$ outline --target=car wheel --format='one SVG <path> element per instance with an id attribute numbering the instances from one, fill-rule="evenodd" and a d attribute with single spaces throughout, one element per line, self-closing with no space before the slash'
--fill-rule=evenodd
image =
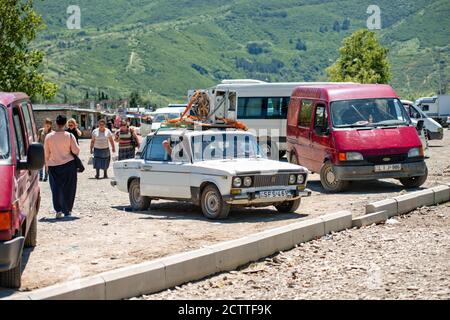
<path id="1" fill-rule="evenodd" d="M 301 199 L 296 199 L 298 200 L 291 201 L 287 201 L 274 207 L 281 213 L 295 213 L 295 211 L 297 211 L 300 206 L 301 202 Z"/>
<path id="2" fill-rule="evenodd" d="M 334 166 L 330 163 L 332 162 L 326 161 L 328 162 L 325 162 L 321 169 L 320 176 L 321 183 L 324 189 L 328 192 L 341 192 L 345 190 L 348 186 L 350 182 L 346 181 L 338 180 L 335 173 Z"/>
<path id="3" fill-rule="evenodd" d="M 33 219 L 28 233 L 25 239 L 25 243 L 24 244 L 25 248 L 36 247 L 37 243 L 37 214 L 36 214 Z"/>
<path id="4" fill-rule="evenodd" d="M 426 170 L 425 175 L 416 177 L 404 178 L 399 179 L 403 186 L 407 188 L 417 188 L 421 186 L 426 182 L 428 175 L 428 170 L 426 167 Z"/>
<path id="5" fill-rule="evenodd" d="M 131 206 L 134 211 L 144 211 L 149 209 L 151 203 L 151 199 L 149 197 L 143 196 L 141 195 L 140 188 L 140 182 L 138 179 L 134 179 L 130 184 L 129 191 L 129 197 Z"/>
<path id="6" fill-rule="evenodd" d="M 202 193 L 201 201 L 201 205 L 203 213 L 208 219 L 226 219 L 230 211 L 231 206 L 226 203 L 223 199 L 221 194 L 217 187 L 213 185 L 209 185 L 205 187 Z"/>

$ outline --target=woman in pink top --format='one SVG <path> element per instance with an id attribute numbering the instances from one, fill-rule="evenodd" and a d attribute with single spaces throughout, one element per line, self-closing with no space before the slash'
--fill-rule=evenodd
<path id="1" fill-rule="evenodd" d="M 77 185 L 77 168 L 73 154 L 79 155 L 80 149 L 73 135 L 65 131 L 65 126 L 68 118 L 61 115 L 56 118 L 57 129 L 46 136 L 44 147 L 45 151 L 46 165 L 48 167 L 50 187 L 51 187 L 53 204 L 56 214 L 58 220 L 64 216 L 71 216 L 75 198 Z"/>

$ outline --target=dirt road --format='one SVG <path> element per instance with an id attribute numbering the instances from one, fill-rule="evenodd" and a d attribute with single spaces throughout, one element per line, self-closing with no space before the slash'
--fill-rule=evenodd
<path id="1" fill-rule="evenodd" d="M 150 212 L 128 212 L 128 195 L 120 192 L 110 186 L 110 180 L 95 180 L 93 168 L 88 168 L 85 173 L 79 175 L 78 191 L 73 218 L 60 221 L 55 220 L 52 211 L 50 190 L 47 182 L 42 184 L 42 202 L 38 226 L 38 246 L 33 250 L 27 250 L 24 256 L 23 291 L 34 289 L 77 278 L 82 277 L 200 247 L 221 241 L 233 239 L 282 225 L 328 213 L 346 209 L 351 210 L 356 215 L 363 213 L 364 206 L 368 201 L 382 199 L 406 192 L 396 180 L 354 183 L 349 191 L 341 194 L 324 194 L 317 175 L 312 175 L 309 186 L 313 191 L 312 197 L 304 200 L 297 214 L 279 214 L 271 208 L 240 210 L 232 212 L 228 220 L 219 222 L 212 222 L 203 217 L 199 208 L 189 204 L 164 201 L 152 203 Z M 445 140 L 432 142 L 431 157 L 428 161 L 430 176 L 426 186 L 433 186 L 445 181 L 450 183 L 450 131 L 446 131 Z M 89 141 L 81 141 L 82 152 L 81 157 L 87 164 L 89 145 Z M 0 296 L 10 294 L 5 291 L 0 291 Z"/>

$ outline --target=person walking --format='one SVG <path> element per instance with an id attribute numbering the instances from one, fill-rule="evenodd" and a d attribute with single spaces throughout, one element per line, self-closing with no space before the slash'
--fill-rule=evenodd
<path id="1" fill-rule="evenodd" d="M 78 125 L 75 119 L 74 118 L 70 118 L 67 123 L 67 127 L 66 132 L 73 134 L 78 144 L 79 144 L 79 138 L 82 136 L 82 132 L 78 129 Z"/>
<path id="2" fill-rule="evenodd" d="M 44 145 L 45 141 L 47 135 L 52 132 L 52 121 L 48 118 L 46 118 L 44 123 L 44 127 L 38 130 L 38 142 Z M 39 180 L 42 181 L 46 182 L 48 179 L 48 171 L 45 165 L 43 168 L 39 170 Z"/>
<path id="3" fill-rule="evenodd" d="M 116 132 L 115 137 L 115 141 L 119 143 L 119 148 L 118 157 L 118 161 L 135 158 L 136 148 L 140 147 L 139 141 L 135 131 L 129 127 L 128 123 L 124 119 L 121 123 L 120 129 Z"/>
<path id="4" fill-rule="evenodd" d="M 77 185 L 77 168 L 74 155 L 79 155 L 80 149 L 73 135 L 65 131 L 65 127 L 68 119 L 64 115 L 59 115 L 56 119 L 57 129 L 46 136 L 44 145 L 46 165 L 48 169 L 50 186 L 52 194 L 53 207 L 56 213 L 56 218 L 59 219 L 65 216 L 71 216 L 75 200 Z"/>
<path id="5" fill-rule="evenodd" d="M 110 165 L 111 155 L 109 144 L 111 145 L 112 151 L 115 154 L 115 145 L 112 132 L 106 128 L 106 121 L 102 119 L 98 123 L 99 127 L 92 132 L 92 136 L 90 148 L 90 151 L 94 158 L 93 163 L 94 169 L 96 170 L 96 174 L 95 178 L 98 179 L 100 178 L 100 170 L 104 170 L 104 179 L 107 179 L 108 177 L 107 171 Z"/>

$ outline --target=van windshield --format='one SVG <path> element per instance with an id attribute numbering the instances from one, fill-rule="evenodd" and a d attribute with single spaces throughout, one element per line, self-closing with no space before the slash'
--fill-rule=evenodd
<path id="1" fill-rule="evenodd" d="M 411 121 L 399 99 L 387 98 L 381 99 L 367 99 L 340 101 L 332 102 L 330 107 L 333 126 L 337 128 L 360 127 L 375 127 L 382 126 L 407 125 L 411 123 Z"/>
<path id="2" fill-rule="evenodd" d="M 7 124 L 6 110 L 0 104 L 0 160 L 9 158 L 9 138 Z"/>
<path id="3" fill-rule="evenodd" d="M 158 114 L 154 116 L 153 121 L 155 123 L 161 123 L 166 121 L 169 120 L 175 119 L 180 117 L 180 114 L 174 113 L 165 113 L 161 114 Z"/>

